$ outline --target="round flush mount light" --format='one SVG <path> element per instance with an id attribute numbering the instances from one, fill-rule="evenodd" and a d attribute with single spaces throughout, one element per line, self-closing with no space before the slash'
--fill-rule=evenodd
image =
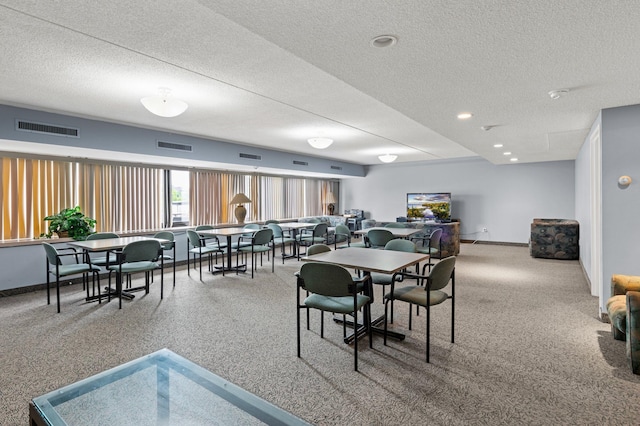
<path id="1" fill-rule="evenodd" d="M 514 157 L 509 160 L 512 162 L 517 162 L 518 160 L 518 158 Z"/>
<path id="2" fill-rule="evenodd" d="M 558 90 L 553 90 L 549 92 L 548 93 L 549 97 L 554 100 L 556 100 L 560 98 L 565 96 L 569 91 L 568 89 L 560 89 Z"/>
<path id="3" fill-rule="evenodd" d="M 142 98 L 141 102 L 146 109 L 155 115 L 168 118 L 177 116 L 183 113 L 188 108 L 188 104 L 181 100 L 171 97 L 171 90 L 165 87 L 159 87 L 157 95 L 150 96 Z"/>
<path id="4" fill-rule="evenodd" d="M 378 156 L 379 160 L 384 163 L 390 163 L 396 160 L 398 156 L 397 155 L 389 154 L 384 154 L 386 155 L 382 155 Z"/>
<path id="5" fill-rule="evenodd" d="M 308 139 L 308 143 L 314 148 L 319 149 L 325 149 L 327 148 L 334 142 L 333 139 L 322 137 L 316 137 Z"/>
<path id="6" fill-rule="evenodd" d="M 494 144 L 493 147 L 496 148 L 502 148 L 503 146 L 503 144 Z"/>
<path id="7" fill-rule="evenodd" d="M 502 154 L 506 156 L 513 154 L 511 152 L 507 151 Z"/>
<path id="8" fill-rule="evenodd" d="M 396 44 L 398 40 L 396 36 L 390 35 L 379 35 L 381 36 L 374 37 L 370 42 L 371 46 L 378 48 L 383 48 L 390 47 Z"/>
<path id="9" fill-rule="evenodd" d="M 463 113 L 459 113 L 457 116 L 458 119 L 465 120 L 470 118 L 474 115 L 472 113 L 466 112 L 461 112 Z"/>

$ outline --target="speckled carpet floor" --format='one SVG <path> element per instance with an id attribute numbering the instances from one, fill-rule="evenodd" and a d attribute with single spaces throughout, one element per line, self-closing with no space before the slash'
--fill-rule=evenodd
<path id="1" fill-rule="evenodd" d="M 250 275 L 215 276 L 204 272 L 202 281 L 181 267 L 175 288 L 168 285 L 160 301 L 158 276 L 148 296 L 140 292 L 119 311 L 117 303 L 85 303 L 80 285 L 66 286 L 62 293 L 62 314 L 56 314 L 55 303 L 47 307 L 45 291 L 0 298 L 0 425 L 28 425 L 28 403 L 30 399 L 165 347 L 311 423 L 321 425 L 639 425 L 640 377 L 633 375 L 627 365 L 624 343 L 612 339 L 609 326 L 597 320 L 597 299 L 591 296 L 578 262 L 530 258 L 526 247 L 463 244 L 456 268 L 456 344 L 450 344 L 450 302 L 432 310 L 431 364 L 425 363 L 425 319 L 423 311 L 404 341 L 392 341 L 385 347 L 380 336 L 374 336 L 373 349 L 368 348 L 367 337 L 361 340 L 358 372 L 353 371 L 353 348 L 342 342 L 342 328 L 327 320 L 324 341 L 319 336 L 319 316 L 314 312 L 311 331 L 302 330 L 302 358 L 296 358 L 294 273 L 299 267 L 298 261 L 276 262 L 275 274 L 266 263 L 251 280 Z M 408 310 L 405 304 L 397 303 L 394 329 L 407 331 Z M 384 312 L 376 286 L 375 316 Z M 107 424 L 96 418 L 92 425 Z"/>

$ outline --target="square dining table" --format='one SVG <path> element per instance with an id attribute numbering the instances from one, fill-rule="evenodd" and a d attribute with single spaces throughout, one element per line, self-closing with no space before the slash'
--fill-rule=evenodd
<path id="1" fill-rule="evenodd" d="M 234 267 L 231 266 L 232 260 L 232 237 L 235 236 L 254 232 L 256 230 L 247 229 L 243 227 L 230 227 L 226 228 L 219 228 L 197 231 L 198 235 L 207 236 L 226 237 L 227 266 L 223 268 L 225 272 L 228 271 L 237 270 L 246 271 L 247 265 L 237 265 Z M 216 272 L 222 272 L 223 267 L 215 266 Z"/>
<path id="2" fill-rule="evenodd" d="M 121 249 L 129 243 L 146 240 L 155 240 L 162 244 L 170 243 L 171 241 L 164 239 L 155 238 L 144 236 L 126 236 L 128 237 L 109 238 L 103 239 L 76 241 L 70 241 L 65 244 L 73 247 L 80 248 L 86 253 L 106 252 L 108 253 L 112 251 Z M 101 297 L 115 296 L 119 296 L 118 292 L 107 286 L 107 295 L 92 296 L 87 298 L 87 301 L 91 301 Z M 144 289 L 146 287 L 138 287 L 136 288 L 131 288 L 121 292 L 123 297 L 132 300 L 135 296 L 131 292 Z M 163 287 L 161 289 L 161 299 L 163 295 Z M 162 287 L 163 276 L 161 277 L 161 288 Z M 174 269 L 175 267 L 175 255 L 174 257 Z M 174 284 L 175 286 L 175 277 Z"/>
<path id="3" fill-rule="evenodd" d="M 305 261 L 327 263 L 331 263 L 342 266 L 346 268 L 352 268 L 363 271 L 367 276 L 372 272 L 388 274 L 394 274 L 430 258 L 429 254 L 394 251 L 355 247 L 347 247 L 303 257 L 301 260 Z M 384 334 L 384 330 L 380 328 L 376 327 L 386 318 L 382 315 L 371 322 L 372 330 L 379 334 Z M 371 299 L 372 304 L 374 300 L 374 296 L 371 281 L 369 278 L 365 287 L 367 294 Z M 402 340 L 405 336 L 400 333 L 388 331 L 388 335 Z M 358 337 L 364 334 L 366 330 L 362 326 L 357 332 Z M 349 343 L 354 339 L 354 335 L 350 335 L 345 338 L 345 342 Z"/>

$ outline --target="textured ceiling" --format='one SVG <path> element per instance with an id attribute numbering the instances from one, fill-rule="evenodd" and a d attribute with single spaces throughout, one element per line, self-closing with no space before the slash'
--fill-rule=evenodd
<path id="1" fill-rule="evenodd" d="M 64 0 L 53 2 L 0 0 L 0 36 L 3 44 L 0 71 L 0 103 L 26 107 L 348 161 L 359 164 L 379 164 L 378 154 L 397 153 L 399 162 L 481 156 L 496 164 L 508 163 L 511 156 L 525 162 L 574 159 L 599 109 L 640 103 L 640 1 L 540 0 L 531 3 L 508 0 L 409 1 L 355 0 L 300 1 L 296 0 L 148 0 L 128 1 Z M 174 96 L 190 104 L 185 114 L 174 118 L 158 118 L 144 109 L 138 99 L 155 93 L 160 86 L 171 88 Z M 332 147 L 321 151 L 310 148 L 305 139 L 319 134 L 336 139 Z M 397 45 L 383 49 L 371 47 L 370 40 L 381 33 L 397 36 Z M 556 89 L 569 89 L 567 96 L 553 101 L 546 93 Z M 457 120 L 456 115 L 467 110 L 475 115 L 467 121 Z M 486 132 L 481 126 L 495 126 Z"/>

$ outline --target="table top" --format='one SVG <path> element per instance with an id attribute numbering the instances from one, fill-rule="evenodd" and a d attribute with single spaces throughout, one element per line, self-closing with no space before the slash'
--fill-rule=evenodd
<path id="1" fill-rule="evenodd" d="M 83 425 L 90 424 L 119 425 L 143 425 L 228 424 L 309 425 L 306 422 L 165 348 L 150 354 L 33 399 L 32 403 L 35 407 L 35 412 L 45 423 L 53 425 Z"/>
<path id="2" fill-rule="evenodd" d="M 408 267 L 429 259 L 430 255 L 426 254 L 395 251 L 391 250 L 381 250 L 369 248 L 349 247 L 339 249 L 312 255 L 301 258 L 301 260 L 314 262 L 331 263 L 345 267 L 358 269 L 371 272 L 376 272 L 390 274 L 400 271 Z"/>
<path id="3" fill-rule="evenodd" d="M 289 223 L 284 223 L 278 224 L 283 228 L 292 229 L 309 228 L 314 226 L 318 223 L 302 222 L 287 222 Z"/>
<path id="4" fill-rule="evenodd" d="M 365 228 L 367 229 L 359 230 L 355 231 L 356 234 L 364 235 L 368 233 L 368 231 L 373 230 L 387 230 L 391 232 L 395 237 L 400 237 L 405 238 L 417 233 L 422 232 L 422 229 L 410 228 L 395 228 L 377 227 Z"/>
<path id="5" fill-rule="evenodd" d="M 200 230 L 196 232 L 201 235 L 211 235 L 230 236 L 243 234 L 248 233 L 252 233 L 258 230 L 254 229 L 248 229 L 240 227 L 231 227 L 229 228 L 218 228 L 206 230 Z"/>
<path id="6" fill-rule="evenodd" d="M 67 245 L 80 248 L 87 251 L 94 252 L 113 250 L 121 248 L 132 242 L 147 240 L 155 240 L 162 244 L 172 242 L 168 240 L 143 236 L 130 236 L 128 237 L 110 238 L 102 239 L 79 241 L 73 241 L 67 242 Z"/>

